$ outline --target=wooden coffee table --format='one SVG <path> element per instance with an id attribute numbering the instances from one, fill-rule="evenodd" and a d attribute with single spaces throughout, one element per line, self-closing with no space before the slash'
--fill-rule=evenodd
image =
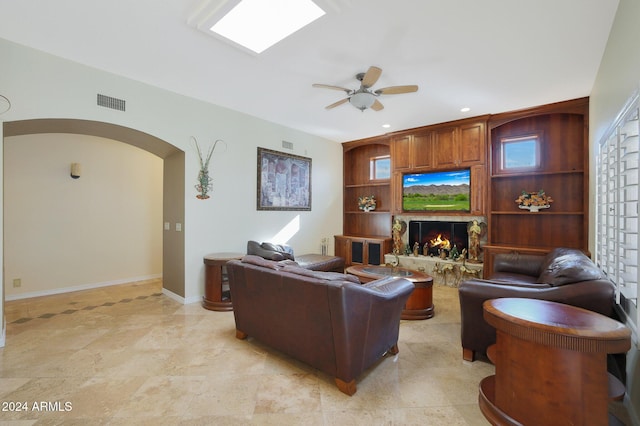
<path id="1" fill-rule="evenodd" d="M 389 276 L 405 278 L 413 283 L 415 288 L 406 303 L 401 315 L 401 319 L 410 320 L 421 320 L 428 319 L 434 316 L 434 310 L 432 290 L 433 284 L 433 278 L 425 273 L 404 268 L 369 265 L 354 265 L 347 268 L 345 272 L 359 277 L 360 281 L 364 283 L 368 282 Z"/>

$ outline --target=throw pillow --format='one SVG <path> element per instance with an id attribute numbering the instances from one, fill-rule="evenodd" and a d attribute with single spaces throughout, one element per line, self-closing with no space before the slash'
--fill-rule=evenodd
<path id="1" fill-rule="evenodd" d="M 261 246 L 262 249 L 275 252 L 281 255 L 283 259 L 287 259 L 294 260 L 293 250 L 290 246 L 284 245 L 275 244 L 267 242 L 262 242 Z M 277 259 L 280 260 L 282 259 Z"/>
<path id="2" fill-rule="evenodd" d="M 539 283 L 546 283 L 555 286 L 559 286 L 584 281 L 598 280 L 604 278 L 602 273 L 593 263 L 588 257 L 581 253 L 567 253 L 558 256 L 550 262 L 542 272 L 538 280 Z"/>

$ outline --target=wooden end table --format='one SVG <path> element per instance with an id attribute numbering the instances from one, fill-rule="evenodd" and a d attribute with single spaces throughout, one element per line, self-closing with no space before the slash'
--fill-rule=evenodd
<path id="1" fill-rule="evenodd" d="M 609 378 L 607 372 L 606 357 L 608 353 L 622 353 L 630 350 L 630 330 L 617 321 L 597 313 L 564 304 L 541 300 L 517 298 L 503 298 L 484 302 L 484 320 L 496 328 L 497 336 L 496 348 L 492 353 L 496 369 L 494 375 L 483 379 L 480 385 L 479 405 L 484 416 L 493 424 L 591 424 L 608 425 Z"/>
<path id="2" fill-rule="evenodd" d="M 216 311 L 232 311 L 233 307 L 228 286 L 228 281 L 226 271 L 226 264 L 229 260 L 240 259 L 245 255 L 241 253 L 226 253 L 213 253 L 205 256 L 203 260 L 205 265 L 205 294 L 203 298 L 202 305 L 205 309 Z"/>
<path id="3" fill-rule="evenodd" d="M 402 312 L 401 319 L 408 320 L 422 320 L 434 317 L 433 292 L 432 294 L 433 281 L 432 277 L 424 273 L 404 268 L 369 265 L 354 265 L 346 269 L 347 273 L 358 277 L 364 283 L 390 276 L 405 278 L 413 283 L 415 287 L 406 303 Z"/>

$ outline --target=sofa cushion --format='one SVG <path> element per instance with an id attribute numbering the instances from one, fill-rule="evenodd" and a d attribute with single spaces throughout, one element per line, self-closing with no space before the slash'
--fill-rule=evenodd
<path id="1" fill-rule="evenodd" d="M 287 266 L 297 266 L 297 263 L 293 261 L 287 259 L 278 261 L 266 259 L 260 256 L 254 255 L 245 255 L 241 260 L 242 262 L 275 270 L 281 270 Z"/>
<path id="2" fill-rule="evenodd" d="M 287 265 L 281 271 L 295 274 L 314 278 L 329 281 L 347 281 L 355 283 L 360 284 L 359 278 L 354 275 L 347 274 L 335 272 L 319 271 L 312 270 L 308 269 L 295 265 Z"/>
<path id="3" fill-rule="evenodd" d="M 318 271 L 323 271 L 344 272 L 344 260 L 342 257 L 316 254 L 304 254 L 296 258 L 296 261 L 301 267 Z"/>
<path id="4" fill-rule="evenodd" d="M 250 240 L 247 244 L 247 255 L 253 255 L 260 256 L 266 259 L 277 261 L 288 259 L 291 260 L 295 260 L 291 248 L 287 246 L 276 245 L 271 243 L 260 243 Z"/>
<path id="5" fill-rule="evenodd" d="M 555 286 L 559 286 L 584 281 L 589 281 L 603 279 L 604 275 L 587 256 L 578 250 L 570 249 L 556 249 L 548 254 L 543 264 L 541 276 L 537 279 L 539 283 L 546 283 Z"/>

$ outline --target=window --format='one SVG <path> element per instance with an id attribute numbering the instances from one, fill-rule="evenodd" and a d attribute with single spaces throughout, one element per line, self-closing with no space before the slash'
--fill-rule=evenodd
<path id="1" fill-rule="evenodd" d="M 503 138 L 500 142 L 500 151 L 501 155 L 500 162 L 500 171 L 517 171 L 534 170 L 540 168 L 540 137 L 537 133 L 532 135 Z"/>
<path id="2" fill-rule="evenodd" d="M 596 262 L 604 273 L 616 284 L 616 299 L 621 311 L 638 336 L 640 317 L 638 310 L 638 298 L 637 294 L 639 253 L 638 248 L 638 231 L 639 145 L 640 135 L 638 94 L 632 99 L 600 143 L 596 159 L 597 163 L 596 224 Z"/>
<path id="3" fill-rule="evenodd" d="M 370 158 L 370 179 L 375 180 L 390 179 L 390 164 L 391 166 L 390 158 L 390 154 L 385 156 L 381 156 Z"/>

